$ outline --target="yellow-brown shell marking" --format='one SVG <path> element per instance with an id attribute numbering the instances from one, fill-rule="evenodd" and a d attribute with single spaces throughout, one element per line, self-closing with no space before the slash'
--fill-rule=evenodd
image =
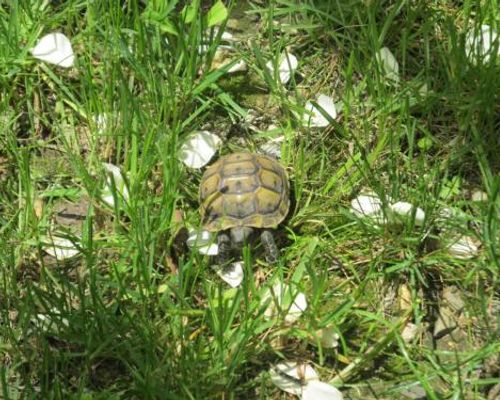
<path id="1" fill-rule="evenodd" d="M 210 231 L 217 231 L 239 226 L 262 228 L 274 227 L 284 220 L 289 210 L 289 184 L 287 175 L 284 169 L 277 161 L 266 156 L 248 153 L 234 153 L 221 158 L 206 170 L 203 176 L 200 187 L 200 197 L 202 220 L 206 229 Z"/>

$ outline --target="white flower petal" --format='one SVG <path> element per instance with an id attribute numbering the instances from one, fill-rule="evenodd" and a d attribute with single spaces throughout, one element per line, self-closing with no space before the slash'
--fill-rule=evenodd
<path id="1" fill-rule="evenodd" d="M 233 34 L 227 31 L 224 31 L 221 36 L 221 41 L 232 42 L 237 42 L 238 40 L 239 39 L 235 38 Z M 210 29 L 206 29 L 204 37 L 204 41 L 207 42 L 210 40 Z M 213 30 L 213 37 L 215 38 L 219 33 L 219 27 L 214 27 Z"/>
<path id="2" fill-rule="evenodd" d="M 384 72 L 387 78 L 396 82 L 399 82 L 399 67 L 398 63 L 396 59 L 392 53 L 386 46 L 380 49 L 377 55 L 378 60 L 381 65 Z"/>
<path id="3" fill-rule="evenodd" d="M 284 376 L 278 373 L 271 373 L 271 379 L 274 385 L 276 385 L 280 389 L 288 393 L 299 396 L 302 391 L 302 387 L 300 383 Z"/>
<path id="4" fill-rule="evenodd" d="M 322 107 L 327 113 L 329 115 L 333 118 L 336 118 L 337 115 L 336 106 L 332 98 L 326 95 L 322 94 L 320 94 L 317 101 L 318 105 Z"/>
<path id="5" fill-rule="evenodd" d="M 282 293 L 282 285 L 278 284 L 273 287 L 272 293 L 271 291 L 267 291 L 263 297 L 261 301 L 262 304 L 267 303 L 270 299 L 270 302 L 267 307 L 264 313 L 264 317 L 267 319 L 271 319 L 277 316 L 278 312 L 277 307 L 279 307 L 281 303 Z"/>
<path id="6" fill-rule="evenodd" d="M 494 54 L 495 47 L 495 43 L 498 42 L 499 37 L 496 31 L 490 25 L 482 25 L 480 30 L 478 33 L 474 28 L 467 33 L 465 43 L 465 50 L 467 58 L 475 64 L 481 60 L 486 63 L 487 63 Z M 497 48 L 497 55 L 500 55 L 500 45 Z"/>
<path id="7" fill-rule="evenodd" d="M 306 384 L 303 388 L 301 400 L 343 400 L 343 395 L 339 390 L 332 386 L 326 383 L 318 381 L 311 381 Z"/>
<path id="8" fill-rule="evenodd" d="M 280 62 L 278 66 L 278 71 L 281 84 L 285 84 L 289 82 L 291 77 L 294 73 L 298 65 L 298 60 L 293 54 L 289 53 L 283 53 L 280 58 Z M 274 77 L 274 65 L 272 61 L 269 61 L 266 66 Z"/>
<path id="9" fill-rule="evenodd" d="M 243 280 L 244 277 L 243 262 L 234 262 L 222 268 L 217 268 L 216 272 L 221 278 L 223 280 L 227 283 L 234 288 L 239 286 Z"/>
<path id="10" fill-rule="evenodd" d="M 268 319 L 275 318 L 281 310 L 286 311 L 284 319 L 287 323 L 291 324 L 297 320 L 307 308 L 307 301 L 306 297 L 303 293 L 292 291 L 290 287 L 285 284 L 279 283 L 273 286 L 272 291 L 268 291 L 264 296 L 262 300 L 263 303 L 267 303 L 271 298 L 271 301 L 264 313 L 264 316 Z"/>
<path id="11" fill-rule="evenodd" d="M 302 314 L 307 308 L 307 300 L 305 294 L 301 293 L 298 293 L 290 307 L 284 319 L 287 323 L 292 323 L 299 319 Z"/>
<path id="12" fill-rule="evenodd" d="M 241 59 L 232 66 L 227 72 L 229 73 L 233 73 L 247 70 L 247 65 L 245 61 Z"/>
<path id="13" fill-rule="evenodd" d="M 98 134 L 104 134 L 108 127 L 108 115 L 103 113 L 102 113 L 93 117 L 94 122 L 96 126 Z"/>
<path id="14" fill-rule="evenodd" d="M 123 179 L 122 176 L 121 171 L 119 167 L 113 164 L 109 163 L 102 163 L 103 167 L 109 172 L 110 172 L 113 178 L 116 179 Z"/>
<path id="15" fill-rule="evenodd" d="M 202 246 L 209 244 L 214 241 L 213 240 L 213 236 L 210 232 L 206 230 L 202 230 L 190 229 L 188 238 L 186 242 L 188 246 L 188 247 L 192 248 Z"/>
<path id="16" fill-rule="evenodd" d="M 385 225 L 389 222 L 383 211 L 383 204 L 381 199 L 377 195 L 373 194 L 364 194 L 360 195 L 351 201 L 351 210 L 356 216 L 369 219 L 367 220 L 378 225 Z"/>
<path id="17" fill-rule="evenodd" d="M 221 40 L 223 41 L 230 42 L 236 42 L 237 40 L 234 36 L 234 35 L 227 31 L 224 31 L 221 36 Z M 214 30 L 214 36 L 218 35 L 219 29 L 217 26 Z"/>
<path id="18" fill-rule="evenodd" d="M 309 126 L 318 127 L 325 127 L 330 124 L 329 120 L 323 115 L 319 108 L 318 108 L 309 101 L 305 104 L 305 109 L 308 113 L 304 117 L 304 121 L 305 125 Z M 332 98 L 323 94 L 320 94 L 317 99 L 317 103 L 331 119 L 335 119 L 337 116 L 336 106 Z"/>
<path id="19" fill-rule="evenodd" d="M 216 152 L 221 143 L 221 139 L 217 136 L 207 131 L 197 131 L 188 136 L 186 140 L 181 147 L 180 151 L 179 158 L 185 165 L 191 168 L 200 168 L 208 163 Z"/>
<path id="20" fill-rule="evenodd" d="M 113 164 L 107 163 L 102 163 L 103 167 L 108 173 L 105 184 L 101 196 L 102 200 L 106 203 L 111 207 L 114 207 L 113 186 L 113 182 L 118 195 L 122 196 L 124 201 L 128 201 L 129 197 L 129 192 L 122 174 L 120 168 Z"/>
<path id="21" fill-rule="evenodd" d="M 302 391 L 302 385 L 309 382 L 318 380 L 318 376 L 315 370 L 310 366 L 306 364 L 300 364 L 293 362 L 283 362 L 273 366 L 270 370 L 270 374 L 271 380 L 277 387 L 286 392 L 299 396 Z"/>
<path id="22" fill-rule="evenodd" d="M 62 325 L 68 328 L 69 324 L 68 318 L 61 317 L 61 313 L 57 309 L 53 307 L 48 313 L 38 313 L 30 319 L 39 329 L 46 332 L 53 331 L 57 332 Z"/>
<path id="23" fill-rule="evenodd" d="M 218 245 L 215 243 L 208 245 L 199 247 L 198 250 L 199 253 L 205 255 L 214 256 L 218 254 Z"/>
<path id="24" fill-rule="evenodd" d="M 188 239 L 186 241 L 187 246 L 192 250 L 197 250 L 201 254 L 213 256 L 218 254 L 218 246 L 214 237 L 212 233 L 205 230 L 201 230 L 189 229 Z"/>
<path id="25" fill-rule="evenodd" d="M 285 138 L 284 136 L 278 136 L 278 137 L 271 139 L 266 143 L 262 144 L 260 147 L 261 152 L 267 155 L 277 158 L 281 158 L 281 145 Z M 277 128 L 273 125 L 273 129 L 268 129 L 268 131 L 270 131 L 275 129 Z"/>
<path id="26" fill-rule="evenodd" d="M 351 211 L 355 214 L 360 217 L 369 216 L 374 216 L 378 215 L 382 213 L 382 202 L 380 198 L 375 195 L 360 195 L 351 201 Z"/>
<path id="27" fill-rule="evenodd" d="M 261 151 L 265 154 L 276 158 L 281 158 L 281 144 L 277 142 L 272 142 L 270 141 L 260 146 Z"/>
<path id="28" fill-rule="evenodd" d="M 413 206 L 411 203 L 405 202 L 397 202 L 389 206 L 394 213 L 395 213 L 403 217 L 408 217 L 413 214 L 413 210 L 415 207 L 415 225 L 422 225 L 425 219 L 425 212 L 421 208 Z"/>
<path id="29" fill-rule="evenodd" d="M 36 45 L 31 51 L 32 55 L 36 58 L 46 62 L 66 68 L 72 67 L 74 63 L 74 55 L 70 41 L 63 33 L 51 33 L 46 35 L 39 40 Z"/>
<path id="30" fill-rule="evenodd" d="M 317 333 L 319 337 L 321 345 L 325 348 L 334 348 L 338 347 L 339 341 L 339 335 L 338 335 L 333 327 L 325 327 L 327 328 L 320 329 Z"/>
<path id="31" fill-rule="evenodd" d="M 479 249 L 472 238 L 467 236 L 461 236 L 447 247 L 448 253 L 456 258 L 465 260 L 473 258 L 477 256 Z"/>
<path id="32" fill-rule="evenodd" d="M 48 254 L 53 257 L 60 260 L 71 258 L 75 256 L 81 252 L 70 239 L 52 235 L 43 239 L 48 242 L 42 246 L 43 250 Z"/>

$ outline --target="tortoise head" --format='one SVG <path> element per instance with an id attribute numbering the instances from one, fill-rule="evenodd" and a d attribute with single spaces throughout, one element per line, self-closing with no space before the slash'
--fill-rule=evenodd
<path id="1" fill-rule="evenodd" d="M 253 229 L 252 227 L 248 227 L 242 226 L 244 227 L 234 227 L 230 229 L 230 232 L 231 242 L 234 247 L 239 249 L 243 247 L 244 244 L 249 242 L 252 234 L 253 233 Z"/>

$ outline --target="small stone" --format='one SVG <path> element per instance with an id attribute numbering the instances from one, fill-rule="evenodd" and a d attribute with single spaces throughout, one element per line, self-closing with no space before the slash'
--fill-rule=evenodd
<path id="1" fill-rule="evenodd" d="M 410 289 L 407 284 L 403 284 L 399 287 L 398 294 L 399 306 L 399 310 L 404 311 L 402 312 L 408 311 L 412 309 L 412 297 Z"/>
<path id="2" fill-rule="evenodd" d="M 490 400 L 499 400 L 500 398 L 500 383 L 496 383 L 489 391 L 487 399 Z"/>
<path id="3" fill-rule="evenodd" d="M 445 335 L 440 338 L 435 338 L 435 344 L 434 348 L 439 355 L 439 359 L 443 364 L 452 363 L 456 363 L 456 352 L 460 353 L 464 352 L 468 352 L 473 350 L 473 346 L 470 342 L 470 338 L 467 332 L 459 328 L 457 328 Z"/>
<path id="4" fill-rule="evenodd" d="M 320 340 L 321 345 L 325 348 L 334 348 L 338 347 L 339 343 L 340 336 L 336 333 L 334 328 L 330 326 L 331 327 L 326 327 L 318 331 L 318 336 Z"/>
<path id="5" fill-rule="evenodd" d="M 417 385 L 415 385 L 408 389 L 401 392 L 401 395 L 407 398 L 413 399 L 416 400 L 423 400 L 427 399 L 427 395 L 425 390 L 421 385 L 419 382 Z"/>
<path id="6" fill-rule="evenodd" d="M 419 330 L 419 326 L 415 324 L 411 323 L 408 323 L 404 328 L 401 334 L 402 339 L 405 343 L 409 343 L 413 341 L 413 340 L 417 335 Z"/>
<path id="7" fill-rule="evenodd" d="M 457 319 L 453 311 L 449 307 L 443 306 L 439 308 L 439 313 L 434 328 L 434 338 L 440 338 L 452 332 L 458 325 L 456 319 Z"/>
<path id="8" fill-rule="evenodd" d="M 86 196 L 81 196 L 76 202 L 72 202 L 62 199 L 55 202 L 53 209 L 53 220 L 57 227 L 59 227 L 76 235 L 81 235 L 82 227 L 87 217 L 90 207 L 90 199 Z"/>
<path id="9" fill-rule="evenodd" d="M 476 190 L 472 192 L 471 196 L 471 200 L 475 202 L 484 202 L 488 200 L 488 195 L 484 191 L 478 190 Z"/>
<path id="10" fill-rule="evenodd" d="M 37 197 L 37 198 L 34 199 L 33 204 L 33 209 L 35 216 L 39 219 L 41 218 L 43 214 L 44 202 L 42 198 Z"/>
<path id="11" fill-rule="evenodd" d="M 443 299 L 446 301 L 447 305 L 451 307 L 455 312 L 460 313 L 464 308 L 465 304 L 460 294 L 459 288 L 455 286 L 448 286 L 443 291 Z"/>
<path id="12" fill-rule="evenodd" d="M 227 20 L 226 26 L 228 29 L 235 30 L 239 30 L 241 26 L 239 19 L 231 18 Z"/>

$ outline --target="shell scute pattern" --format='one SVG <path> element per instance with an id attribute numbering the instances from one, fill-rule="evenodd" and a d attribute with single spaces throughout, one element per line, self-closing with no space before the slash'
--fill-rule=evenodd
<path id="1" fill-rule="evenodd" d="M 260 182 L 263 187 L 272 191 L 279 194 L 283 191 L 283 181 L 280 175 L 274 171 L 272 172 L 269 170 L 261 170 L 259 174 Z"/>
<path id="2" fill-rule="evenodd" d="M 240 226 L 248 226 L 260 228 L 272 227 L 277 225 L 285 218 L 289 208 L 289 189 L 288 178 L 285 170 L 277 161 L 265 156 L 248 153 L 234 153 L 220 159 L 205 171 L 200 187 L 200 196 L 202 219 L 206 229 L 214 231 Z"/>
<path id="3" fill-rule="evenodd" d="M 250 161 L 243 161 L 239 162 L 225 163 L 223 168 L 221 171 L 221 176 L 224 178 L 230 178 L 238 176 L 247 176 L 255 173 L 258 167 Z"/>
<path id="4" fill-rule="evenodd" d="M 258 187 L 259 183 L 258 177 L 254 175 L 239 175 L 237 176 L 231 177 L 224 179 L 224 193 L 231 194 L 239 194 L 254 191 Z"/>
<path id="5" fill-rule="evenodd" d="M 246 196 L 239 194 L 234 195 L 226 195 L 224 198 L 224 204 L 223 206 L 225 215 L 237 218 L 244 218 L 249 216 L 255 213 L 255 206 L 252 200 L 251 196 Z"/>
<path id="6" fill-rule="evenodd" d="M 271 190 L 264 188 L 260 188 L 256 194 L 256 200 L 258 204 L 258 209 L 260 213 L 265 215 L 277 212 L 279 210 L 281 195 Z"/>
<path id="7" fill-rule="evenodd" d="M 212 175 L 205 179 L 204 180 L 203 184 L 201 186 L 201 196 L 206 198 L 211 195 L 216 191 L 219 186 L 220 177 L 216 174 L 212 174 Z"/>

